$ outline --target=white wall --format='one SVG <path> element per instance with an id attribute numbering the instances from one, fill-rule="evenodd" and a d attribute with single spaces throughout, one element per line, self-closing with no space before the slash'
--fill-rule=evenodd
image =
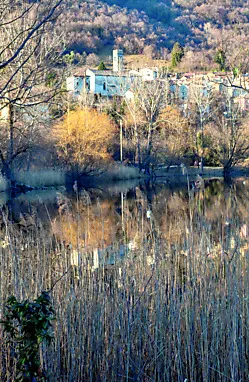
<path id="1" fill-rule="evenodd" d="M 71 92 L 73 96 L 79 96 L 81 93 L 83 89 L 84 79 L 83 77 L 75 76 L 71 76 L 73 77 L 69 77 L 66 79 L 66 83 L 67 91 Z"/>
<path id="2" fill-rule="evenodd" d="M 86 74 L 90 77 L 90 92 L 94 94 L 100 94 L 103 96 L 113 96 L 117 95 L 120 96 L 124 96 L 126 91 L 130 88 L 131 84 L 131 80 L 129 76 L 109 75 L 98 74 L 90 70 L 87 70 Z"/>
<path id="3" fill-rule="evenodd" d="M 157 77 L 157 72 L 155 70 L 147 68 L 143 68 L 145 69 L 141 69 L 140 72 L 142 76 L 143 81 L 152 81 L 156 79 Z"/>

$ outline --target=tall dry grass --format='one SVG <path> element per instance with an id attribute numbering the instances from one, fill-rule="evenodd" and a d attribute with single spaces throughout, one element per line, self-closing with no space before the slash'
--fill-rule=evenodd
<path id="1" fill-rule="evenodd" d="M 116 163 L 116 164 L 109 168 L 102 176 L 102 178 L 107 180 L 110 181 L 127 180 L 132 179 L 136 179 L 144 177 L 144 175 L 143 174 L 139 172 L 139 169 L 131 166 L 126 166 L 121 163 Z"/>
<path id="2" fill-rule="evenodd" d="M 35 188 L 50 187 L 54 187 L 58 186 L 65 185 L 66 181 L 66 174 L 62 170 L 56 169 L 58 170 L 49 169 L 48 170 L 34 171 L 22 171 L 15 173 L 15 179 L 17 183 L 24 184 Z"/>
<path id="3" fill-rule="evenodd" d="M 249 317 L 249 302 L 248 298 L 249 282 L 249 253 L 239 236 L 235 248 L 225 252 L 221 249 L 225 245 L 222 235 L 215 239 L 212 232 L 199 218 L 195 220 L 190 212 L 189 219 L 175 216 L 175 225 L 170 228 L 167 238 L 154 217 L 150 220 L 146 220 L 146 209 L 141 209 L 135 221 L 133 216 L 125 214 L 123 224 L 124 234 L 115 245 L 126 242 L 128 226 L 132 224 L 134 246 L 116 265 L 103 267 L 93 270 L 89 248 L 82 246 L 81 238 L 90 235 L 90 212 L 91 206 L 87 203 L 84 230 L 80 224 L 76 225 L 76 243 L 73 247 L 59 239 L 56 233 L 48 235 L 48 228 L 37 221 L 27 231 L 16 230 L 16 225 L 7 222 L 7 216 L 3 213 L 3 223 L 5 235 L 2 239 L 0 249 L 0 295 L 1 305 L 12 292 L 20 299 L 36 297 L 42 289 L 49 289 L 64 274 L 63 278 L 56 284 L 51 292 L 57 319 L 54 324 L 55 339 L 50 348 L 43 347 L 41 352 L 43 366 L 48 372 L 48 381 L 74 382 L 81 381 L 180 381 L 198 382 L 203 381 L 249 381 L 249 361 L 248 357 L 249 337 L 248 327 Z M 3 333 L 0 328 L 0 381 L 13 381 L 15 361 L 12 348 L 4 343 Z M 180 240 L 173 240 L 177 227 L 181 226 Z M 104 232 L 106 221 L 99 215 L 100 227 Z M 77 258 L 72 267 L 72 251 Z M 80 218 L 79 211 L 75 211 L 75 221 Z M 71 214 L 68 218 L 68 227 L 71 223 Z M 102 249 L 106 248 L 103 236 Z"/>

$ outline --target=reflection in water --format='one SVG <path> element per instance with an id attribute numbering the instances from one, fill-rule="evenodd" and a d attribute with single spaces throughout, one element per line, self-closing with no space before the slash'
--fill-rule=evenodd
<path id="1" fill-rule="evenodd" d="M 50 256 L 59 261 L 62 251 L 66 257 L 66 265 L 83 266 L 95 269 L 100 265 L 115 263 L 119 257 L 123 259 L 129 254 L 143 251 L 147 260 L 151 265 L 155 260 L 155 249 L 153 245 L 156 241 L 160 248 L 160 259 L 164 258 L 168 252 L 176 251 L 186 255 L 193 246 L 199 248 L 195 250 L 195 256 L 200 255 L 212 258 L 222 255 L 233 256 L 234 251 L 239 247 L 242 253 L 247 250 L 248 228 L 248 207 L 249 195 L 248 180 L 241 179 L 228 184 L 220 181 L 207 181 L 204 189 L 188 192 L 187 187 L 178 184 L 176 188 L 162 183 L 152 184 L 144 183 L 127 189 L 122 185 L 121 190 L 117 187 L 106 189 L 83 190 L 70 195 L 53 190 L 41 193 L 30 193 L 8 201 L 2 209 L 2 214 L 0 238 L 3 248 L 7 247 L 8 239 L 21 245 L 23 257 L 27 250 L 29 256 L 30 247 L 37 235 L 45 247 L 50 246 Z M 65 270 L 57 263 L 55 277 Z"/>
<path id="2" fill-rule="evenodd" d="M 249 283 L 247 279 L 249 219 L 249 180 L 241 179 L 227 184 L 220 181 L 205 181 L 205 188 L 188 192 L 187 186 L 158 183 L 134 185 L 130 187 L 83 190 L 71 195 L 54 191 L 50 195 L 30 193 L 9 201 L 2 207 L 0 225 L 0 294 L 1 304 L 12 292 L 20 299 L 33 298 L 43 289 L 50 289 L 60 277 L 65 275 L 52 291 L 54 304 L 57 310 L 57 320 L 55 324 L 55 341 L 51 349 L 43 349 L 43 367 L 51 371 L 50 381 L 116 381 L 125 380 L 148 381 L 175 381 L 244 380 L 248 372 L 248 362 L 244 358 L 244 351 L 248 346 L 248 333 L 246 329 L 249 313 L 248 303 L 246 299 Z M 0 380 L 12 380 L 11 355 L 4 357 L 5 346 L 0 352 Z"/>

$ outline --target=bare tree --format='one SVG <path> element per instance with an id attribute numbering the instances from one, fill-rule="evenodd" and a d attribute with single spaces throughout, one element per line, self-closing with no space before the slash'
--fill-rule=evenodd
<path id="1" fill-rule="evenodd" d="M 0 18 L 0 109 L 7 110 L 5 121 L 5 133 L 0 146 L 0 157 L 2 164 L 2 174 L 12 181 L 13 177 L 12 166 L 16 157 L 29 149 L 31 141 L 26 126 L 34 126 L 31 116 L 32 110 L 35 106 L 48 103 L 61 91 L 61 80 L 56 79 L 54 68 L 58 60 L 58 55 L 62 40 L 55 33 L 56 21 L 62 10 L 62 0 L 54 0 L 50 2 L 46 0 L 32 3 L 14 0 L 5 0 L 1 5 L 2 11 Z M 28 110 L 26 118 L 21 126 L 19 116 Z M 18 140 L 19 144 L 15 145 Z"/>
<path id="2" fill-rule="evenodd" d="M 0 69 L 7 67 L 10 63 L 15 62 L 17 72 L 23 65 L 27 57 L 26 55 L 22 56 L 23 52 L 32 40 L 36 40 L 36 48 L 40 46 L 42 37 L 47 31 L 47 25 L 53 23 L 60 12 L 60 7 L 63 1 L 64 0 L 57 0 L 50 2 L 44 0 L 40 2 L 36 2 L 31 4 L 27 2 L 19 2 L 15 0 L 4 0 L 1 7 L 0 29 L 1 33 Z M 10 37 L 6 39 L 7 33 L 11 33 Z M 22 28 L 20 30 L 20 24 L 22 24 Z"/>
<path id="3" fill-rule="evenodd" d="M 203 171 L 203 165 L 204 165 L 203 161 L 204 139 L 204 132 L 205 126 L 209 121 L 213 112 L 212 107 L 214 103 L 214 97 L 211 85 L 205 83 L 201 80 L 202 81 L 194 82 L 192 83 L 190 88 L 189 101 L 190 112 L 189 115 L 190 119 L 194 120 L 194 124 L 196 127 L 196 146 L 197 152 L 201 159 L 201 171 Z"/>
<path id="4" fill-rule="evenodd" d="M 153 81 L 137 82 L 137 84 L 133 86 L 133 97 L 132 101 L 127 101 L 127 105 L 132 122 L 133 135 L 135 139 L 136 151 L 136 155 L 139 160 L 140 165 L 149 173 L 151 163 L 154 140 L 154 136 L 162 121 L 162 113 L 167 104 L 168 90 L 168 82 L 166 81 L 156 80 L 158 81 Z M 141 142 L 143 142 L 143 158 L 141 154 Z"/>
<path id="5" fill-rule="evenodd" d="M 210 139 L 212 148 L 224 168 L 224 175 L 228 174 L 233 166 L 241 162 L 249 156 L 249 138 L 248 117 L 244 115 L 239 106 L 240 105 L 234 103 L 232 98 L 228 95 L 226 93 L 220 101 L 220 106 L 219 110 L 216 114 L 217 117 L 215 123 L 213 123 L 209 130 Z"/>

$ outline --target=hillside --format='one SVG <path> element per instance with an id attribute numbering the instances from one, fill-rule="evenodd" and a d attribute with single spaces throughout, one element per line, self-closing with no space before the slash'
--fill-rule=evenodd
<path id="1" fill-rule="evenodd" d="M 93 53 L 104 56 L 110 55 L 113 47 L 123 48 L 126 54 L 139 54 L 144 53 L 150 56 L 165 58 L 176 40 L 186 47 L 186 50 L 212 52 L 212 50 L 221 48 L 228 51 L 233 43 L 240 50 L 249 43 L 249 0 L 208 0 L 204 1 L 196 0 L 110 0 L 76 0 L 69 5 L 63 16 L 62 25 L 67 34 L 66 38 L 68 49 L 86 55 Z"/>
<path id="2" fill-rule="evenodd" d="M 148 14 L 141 10 L 127 8 L 115 5 L 108 4 L 107 2 L 96 0 L 89 0 L 87 1 L 77 0 L 68 7 L 63 17 L 63 21 L 61 24 L 66 31 L 69 44 L 68 48 L 82 54 L 83 52 L 90 53 L 105 54 L 111 53 L 113 46 L 120 46 L 128 53 L 133 54 L 142 53 L 144 48 L 150 46 L 154 49 L 159 49 L 162 47 L 170 47 L 181 33 L 180 28 L 178 31 L 169 25 L 169 23 L 163 23 L 151 18 Z"/>

